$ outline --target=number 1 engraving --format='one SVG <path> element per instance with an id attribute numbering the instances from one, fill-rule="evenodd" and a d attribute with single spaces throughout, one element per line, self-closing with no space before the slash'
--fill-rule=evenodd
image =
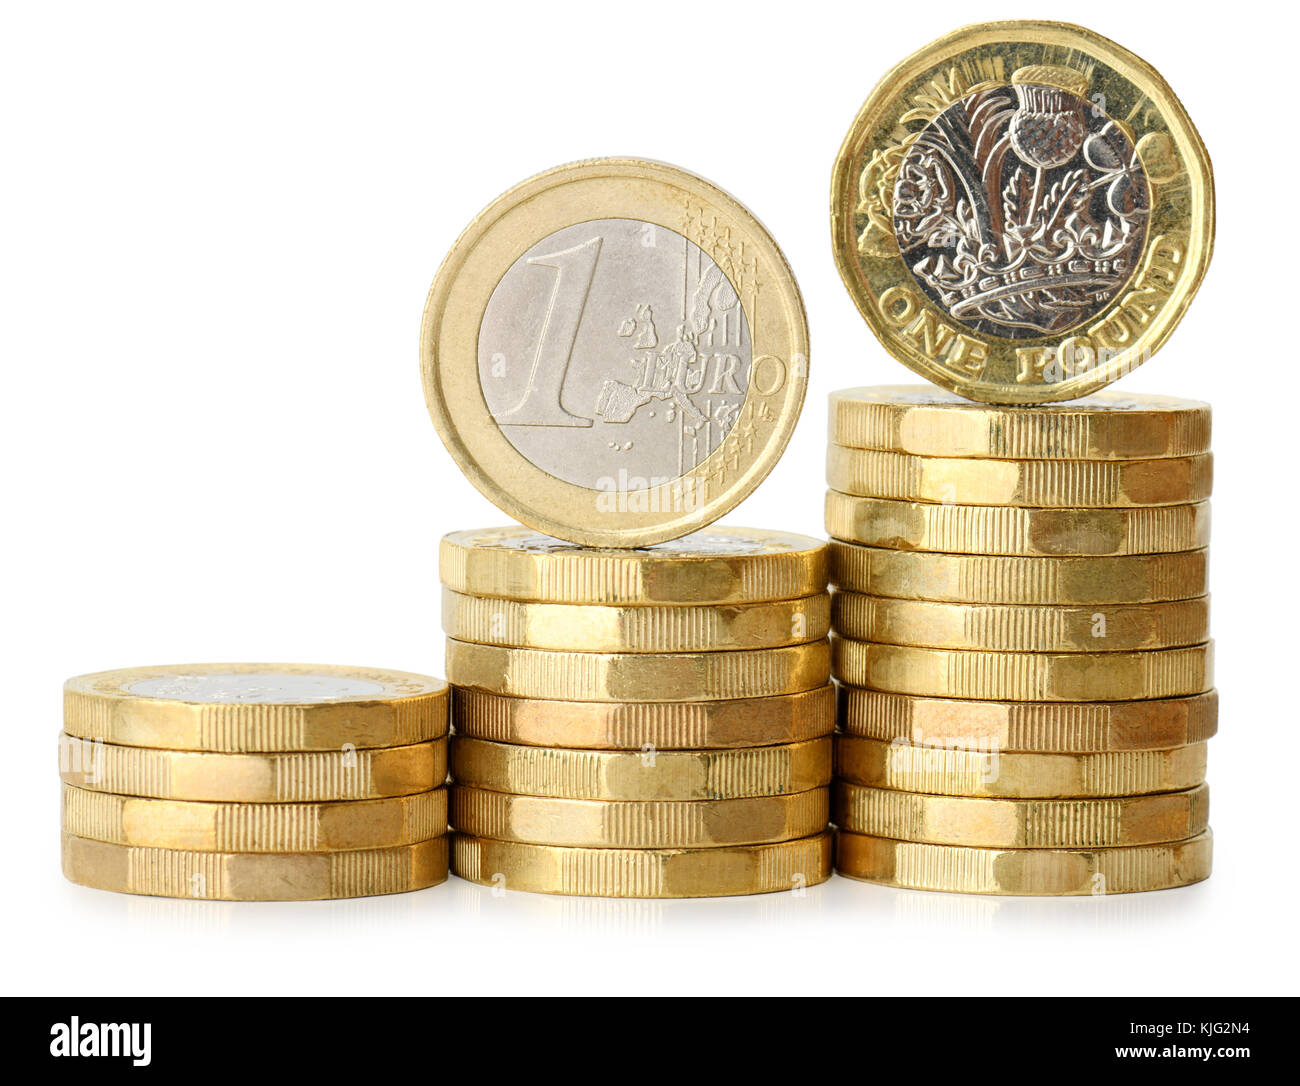
<path id="1" fill-rule="evenodd" d="M 514 407 L 494 417 L 499 425 L 592 427 L 593 419 L 572 414 L 562 406 L 561 395 L 577 334 L 590 290 L 603 238 L 597 236 L 579 246 L 530 258 L 528 264 L 554 269 L 556 274 L 549 304 L 543 323 L 524 396 Z"/>

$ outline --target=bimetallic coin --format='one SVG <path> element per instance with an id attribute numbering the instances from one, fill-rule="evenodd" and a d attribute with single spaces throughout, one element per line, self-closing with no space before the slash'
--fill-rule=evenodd
<path id="1" fill-rule="evenodd" d="M 832 773 L 832 745 L 829 737 L 801 743 L 740 750 L 611 752 L 517 746 L 456 736 L 452 744 L 451 771 L 456 783 L 505 793 L 590 800 L 721 800 L 802 792 L 829 784 Z"/>
<path id="2" fill-rule="evenodd" d="M 932 386 L 855 387 L 830 393 L 830 442 L 837 445 L 937 457 L 1088 460 L 1123 460 L 1189 456 L 1210 451 L 1211 407 L 1207 403 L 1162 396 L 1102 392 L 1063 404 L 1041 404 L 1030 407 L 1009 407 L 976 403 Z"/>
<path id="3" fill-rule="evenodd" d="M 1181 841 L 1204 832 L 1208 824 L 1209 789 L 1203 784 L 1187 791 L 1130 797 L 1075 799 L 998 799 L 943 796 L 875 788 L 837 781 L 832 790 L 832 819 L 841 830 L 898 840 L 994 848 L 1074 848 L 1115 847 Z"/>
<path id="4" fill-rule="evenodd" d="M 1098 653 L 1158 649 L 1204 643 L 1209 637 L 1209 598 L 1129 605 L 1111 604 L 1082 606 L 958 604 L 871 596 L 840 590 L 834 597 L 834 628 L 840 636 L 856 640 L 929 647 L 997 651 Z"/>
<path id="5" fill-rule="evenodd" d="M 801 889 L 827 880 L 831 872 L 831 834 L 827 832 L 776 844 L 691 849 L 627 849 L 559 847 L 479 838 L 455 833 L 451 868 L 461 878 L 503 890 L 586 896 L 637 898 L 686 898 L 733 896 Z"/>
<path id="6" fill-rule="evenodd" d="M 1204 549 L 1177 553 L 1104 557 L 1038 557 L 967 555 L 901 551 L 831 541 L 831 581 L 840 588 L 870 595 L 960 603 L 1017 604 L 1132 604 L 1196 598 L 1207 594 L 1207 553 Z"/>
<path id="7" fill-rule="evenodd" d="M 338 751 L 346 745 L 356 748 L 403 746 L 438 738 L 447 733 L 448 687 L 442 680 L 410 673 L 325 665 L 281 664 L 193 664 L 123 669 L 77 676 L 64 684 L 64 730 L 68 734 L 122 745 L 217 752 Z"/>
<path id="8" fill-rule="evenodd" d="M 794 599 L 822 593 L 826 588 L 826 543 L 811 537 L 781 532 L 731 527 L 703 530 L 681 539 L 639 549 L 599 549 L 574 546 L 517 526 L 450 533 L 441 541 L 439 571 L 443 586 L 462 594 L 564 604 L 637 605 L 725 605 Z"/>
<path id="9" fill-rule="evenodd" d="M 1213 839 L 1209 830 L 1194 837 L 1173 843 L 1115 848 L 1069 849 L 1016 849 L 976 848 L 899 841 L 840 831 L 836 834 L 835 865 L 839 875 L 905 889 L 977 894 L 1040 896 L 1100 895 L 1152 891 L 1189 885 L 1210 877 Z"/>
<path id="10" fill-rule="evenodd" d="M 1196 292 L 1210 259 L 1214 229 L 1213 180 L 1208 156 L 1190 120 L 1162 78 L 1141 59 L 1087 29 L 1036 21 L 989 23 L 959 29 L 902 61 L 882 79 L 857 116 L 836 161 L 832 185 L 832 243 L 842 277 L 861 314 L 889 352 L 929 380 L 969 399 L 998 403 L 1033 403 L 1071 399 L 1101 388 L 1143 362 L 1166 341 Z"/>
<path id="11" fill-rule="evenodd" d="M 60 733 L 59 754 L 60 776 L 65 784 L 102 792 L 168 799 L 242 803 L 279 803 L 374 799 L 426 792 L 442 784 L 446 776 L 446 739 L 391 748 L 290 753 L 218 753 L 151 749 L 114 745 Z"/>
<path id="12" fill-rule="evenodd" d="M 650 654 L 577 652 L 507 648 L 462 642 L 448 638 L 446 645 L 446 666 L 451 683 L 502 695 L 582 701 L 696 701 L 792 694 L 822 686 L 829 681 L 829 646 L 823 641 L 783 648 L 719 652 Z"/>
<path id="13" fill-rule="evenodd" d="M 335 899 L 408 892 L 444 882 L 448 873 L 448 836 L 391 848 L 350 850 L 321 853 L 241 853 L 133 847 L 62 834 L 62 861 L 64 876 L 74 883 L 115 892 L 207 900 L 254 901 Z"/>
<path id="14" fill-rule="evenodd" d="M 1204 782 L 1207 754 L 1205 742 L 1174 749 L 1077 754 L 1004 752 L 994 748 L 982 751 L 886 742 L 840 734 L 835 743 L 835 776 L 853 783 L 881 788 L 946 795 L 1021 798 L 1111 797 L 1187 790 Z"/>
<path id="15" fill-rule="evenodd" d="M 71 835 L 128 846 L 238 853 L 269 852 L 317 852 L 394 847 L 441 836 L 447 832 L 447 789 L 388 799 L 305 804 L 291 803 L 261 804 L 197 802 L 143 798 L 63 786 L 63 830 Z"/>
<path id="16" fill-rule="evenodd" d="M 445 444 L 469 479 L 505 512 L 540 531 L 584 545 L 634 547 L 675 538 L 708 524 L 739 503 L 768 474 L 785 447 L 801 409 L 808 372 L 808 339 L 804 309 L 794 278 L 775 242 L 745 208 L 708 182 L 668 165 L 629 159 L 602 159 L 563 166 L 526 181 L 497 199 L 463 233 L 439 269 L 425 308 L 420 359 L 428 408 Z"/>
<path id="17" fill-rule="evenodd" d="M 661 653 L 773 648 L 822 640 L 829 632 L 830 597 L 824 593 L 799 599 L 740 605 L 577 605 L 523 602 L 493 597 L 472 596 L 444 589 L 442 599 L 443 628 L 449 637 L 464 641 L 501 646 L 600 652 Z"/>
<path id="18" fill-rule="evenodd" d="M 703 749 L 763 746 L 806 741 L 831 734 L 835 723 L 835 688 L 828 684 L 813 690 L 791 695 L 694 702 L 583 702 L 505 697 L 462 687 L 454 692 L 454 715 L 457 734 L 491 741 L 549 747 L 604 749 Z"/>
<path id="19" fill-rule="evenodd" d="M 980 750 L 1063 752 L 1158 750 L 1202 742 L 1217 733 L 1218 697 L 1215 691 L 1183 698 L 1107 702 L 1047 703 L 960 700 L 923 697 L 840 686 L 838 720 L 845 733 L 892 743 L 896 741 Z"/>
<path id="20" fill-rule="evenodd" d="M 835 538 L 881 548 L 987 555 L 1064 556 L 1102 556 L 1174 552 L 1205 548 L 1210 537 L 1210 503 L 1125 508 L 1059 509 L 917 503 L 848 495 L 831 490 L 825 497 L 825 528 Z"/>
<path id="21" fill-rule="evenodd" d="M 1177 697 L 1207 692 L 1213 685 L 1212 643 L 1146 652 L 1070 653 L 1025 652 L 980 652 L 879 644 L 836 638 L 833 643 L 833 671 L 835 678 L 850 685 L 923 696 L 1014 701 L 1103 701 Z"/>
<path id="22" fill-rule="evenodd" d="M 1190 457 L 1119 461 L 974 459 L 930 457 L 830 445 L 827 454 L 827 482 L 832 489 L 850 494 L 899 500 L 1000 506 L 1093 508 L 1174 505 L 1202 501 L 1210 496 L 1212 480 L 1212 454 L 1205 453 Z"/>
<path id="23" fill-rule="evenodd" d="M 829 789 L 824 787 L 786 795 L 699 801 L 606 801 L 517 795 L 456 785 L 452 790 L 452 818 L 457 830 L 472 836 L 549 845 L 604 848 L 690 848 L 758 844 L 796 839 L 825 831 L 829 818 Z"/>

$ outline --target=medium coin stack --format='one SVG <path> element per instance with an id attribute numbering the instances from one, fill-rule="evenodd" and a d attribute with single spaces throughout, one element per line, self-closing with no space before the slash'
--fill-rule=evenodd
<path id="1" fill-rule="evenodd" d="M 996 894 L 1059 895 L 1141 891 L 1189 884 L 1208 877 L 1211 862 L 1205 743 L 1217 727 L 1206 592 L 1211 476 L 1209 405 L 1163 397 L 1102 393 L 1069 403 L 1011 407 L 974 403 L 926 386 L 851 389 L 831 395 L 826 524 L 831 540 L 833 672 L 840 685 L 832 816 L 837 827 L 836 866 L 843 875 L 905 888 Z"/>
<path id="2" fill-rule="evenodd" d="M 793 889 L 827 880 L 832 867 L 828 820 L 835 696 L 829 680 L 827 545 L 803 536 L 735 528 L 711 529 L 642 549 L 594 549 L 561 542 L 522 527 L 452 533 L 442 540 L 440 560 L 448 674 L 453 687 L 451 767 L 452 870 L 464 879 L 509 890 L 611 897 L 693 897 L 738 895 Z"/>
<path id="3" fill-rule="evenodd" d="M 331 666 L 220 664 L 139 668 L 84 675 L 67 680 L 64 691 L 64 730 L 60 737 L 60 774 L 63 780 L 63 870 L 73 883 L 128 893 L 215 900 L 301 900 L 368 896 L 420 889 L 445 881 L 448 871 L 446 760 L 449 687 L 440 680 L 413 674 Z"/>

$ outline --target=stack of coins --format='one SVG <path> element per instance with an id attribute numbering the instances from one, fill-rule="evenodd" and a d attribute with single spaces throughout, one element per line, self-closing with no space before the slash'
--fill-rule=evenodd
<path id="1" fill-rule="evenodd" d="M 448 872 L 446 773 L 448 689 L 443 681 L 415 674 L 329 666 L 220 664 L 139 668 L 78 676 L 65 683 L 64 730 L 60 738 L 60 774 L 64 782 L 62 850 L 64 874 L 75 883 L 119 892 L 215 900 L 295 900 L 358 897 L 421 889 L 444 881 Z"/>
<path id="2" fill-rule="evenodd" d="M 828 812 L 835 696 L 829 680 L 827 545 L 803 536 L 743 529 L 712 529 L 643 549 L 586 549 L 516 527 L 452 533 L 442 541 L 440 564 L 448 675 L 453 687 L 452 789 L 453 871 L 465 879 L 509 890 L 619 897 L 727 896 L 793 889 L 827 880 L 831 869 Z"/>
<path id="3" fill-rule="evenodd" d="M 421 372 L 430 415 L 451 456 L 492 503 L 528 527 L 454 533 L 442 541 L 441 564 L 449 677 L 455 687 L 452 812 L 455 873 L 503 889 L 625 897 L 723 896 L 792 889 L 826 880 L 830 872 L 828 811 L 834 700 L 830 678 L 825 545 L 772 531 L 703 531 L 751 492 L 776 464 L 800 414 L 809 370 L 806 316 L 794 277 L 772 238 L 743 206 L 708 182 L 672 166 L 633 159 L 603 159 L 564 166 L 529 179 L 501 196 L 474 220 L 446 257 L 428 295 L 421 338 Z"/>
<path id="4" fill-rule="evenodd" d="M 930 387 L 848 389 L 831 397 L 826 523 L 831 543 L 833 670 L 840 688 L 833 817 L 838 829 L 836 868 L 851 877 L 908 888 L 1002 894 L 1090 894 L 1166 888 L 1203 880 L 1211 870 L 1205 742 L 1217 728 L 1206 595 L 1211 475 L 1209 405 L 1163 397 L 1102 393 L 1072 403 L 1009 407 L 972 403 Z"/>

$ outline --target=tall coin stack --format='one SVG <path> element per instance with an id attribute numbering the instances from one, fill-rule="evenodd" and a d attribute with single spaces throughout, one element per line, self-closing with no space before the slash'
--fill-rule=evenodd
<path id="1" fill-rule="evenodd" d="M 1205 745 L 1217 726 L 1206 596 L 1211 470 L 1209 405 L 1163 397 L 1102 393 L 1069 403 L 1013 407 L 974 403 L 926 386 L 847 389 L 831 396 L 826 524 L 831 540 L 833 671 L 840 686 L 833 809 L 837 868 L 843 875 L 905 888 L 999 894 L 1057 895 L 1129 892 L 1185 885 L 1208 877 L 1211 861 Z"/>
<path id="2" fill-rule="evenodd" d="M 586 549 L 515 527 L 453 533 L 442 540 L 440 561 L 448 674 L 453 687 L 452 789 L 453 871 L 465 879 L 508 890 L 618 897 L 701 897 L 788 890 L 825 881 L 831 870 L 828 810 L 835 698 L 830 682 L 825 543 L 802 536 L 737 528 L 711 529 L 643 549 Z"/>
<path id="3" fill-rule="evenodd" d="M 78 676 L 65 683 L 64 730 L 60 738 L 60 774 L 63 780 L 63 869 L 70 881 L 118 892 L 213 900 L 295 900 L 358 897 L 415 890 L 443 882 L 448 873 L 446 764 L 448 689 L 443 681 L 407 673 L 327 666 L 218 664 L 139 668 Z"/>

